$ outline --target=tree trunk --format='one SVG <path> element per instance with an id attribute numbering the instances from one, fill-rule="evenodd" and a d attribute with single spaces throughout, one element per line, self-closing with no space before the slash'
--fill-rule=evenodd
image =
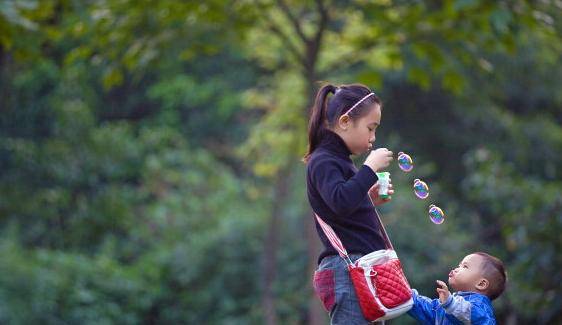
<path id="1" fill-rule="evenodd" d="M 308 320 L 307 324 L 314 325 L 326 324 L 328 320 L 327 319 L 326 313 L 323 308 L 320 301 L 316 296 L 312 287 L 312 281 L 313 275 L 317 267 L 317 259 L 322 248 L 316 230 L 313 216 L 311 212 L 305 221 L 305 230 L 307 242 L 308 264 L 307 270 L 309 275 L 307 284 L 310 294 L 308 316 Z"/>
<path id="2" fill-rule="evenodd" d="M 5 77 L 7 83 L 10 84 L 10 69 L 12 64 L 11 60 L 11 56 L 10 52 L 4 50 L 4 49 L 0 44 L 0 79 L 3 83 Z M 9 91 L 11 87 L 7 87 L 3 86 L 5 87 L 0 87 L 0 112 L 7 111 L 9 106 L 8 104 L 10 97 L 10 91 Z"/>
<path id="3" fill-rule="evenodd" d="M 277 320 L 275 294 L 273 289 L 277 273 L 277 254 L 279 243 L 279 227 L 283 204 L 286 200 L 288 192 L 289 176 L 289 168 L 282 170 L 278 176 L 274 193 L 271 216 L 267 228 L 264 240 L 263 271 L 263 286 L 262 303 L 264 314 L 265 323 L 269 325 L 277 325 Z"/>
<path id="4" fill-rule="evenodd" d="M 517 317 L 517 313 L 511 301 L 507 295 L 505 298 L 506 302 L 506 306 L 507 306 L 505 314 L 507 315 L 505 318 L 505 324 L 508 325 L 517 325 L 518 323 Z"/>
<path id="5" fill-rule="evenodd" d="M 322 0 L 315 1 L 319 20 L 316 32 L 313 37 L 308 37 L 304 31 L 298 17 L 293 15 L 288 5 L 284 1 L 278 0 L 277 5 L 291 23 L 295 33 L 303 44 L 305 49 L 304 56 L 299 55 L 298 50 L 293 51 L 296 59 L 301 61 L 300 65 L 303 69 L 303 76 L 306 81 L 305 97 L 309 99 L 307 106 L 304 111 L 306 121 L 309 115 L 309 110 L 313 101 L 312 97 L 316 89 L 315 83 L 317 79 L 316 67 L 322 42 L 323 35 L 329 20 L 327 8 Z M 286 197 L 288 185 L 288 178 L 291 174 L 291 167 L 279 173 L 273 207 L 273 213 L 268 228 L 265 246 L 264 265 L 265 269 L 263 302 L 266 324 L 276 324 L 275 303 L 272 288 L 275 277 L 275 259 L 278 246 L 277 231 L 279 220 L 280 209 Z M 316 266 L 317 257 L 321 248 L 313 219 L 309 212 L 304 221 L 308 255 L 309 259 L 307 270 L 309 276 L 306 278 L 311 279 Z M 318 300 L 313 293 L 311 282 L 309 279 L 307 287 L 310 297 L 307 323 L 313 325 L 326 323 L 326 316 Z M 289 45 L 292 44 L 280 28 L 272 27 L 272 31 L 284 42 L 290 42 L 286 45 L 293 49 L 297 48 Z"/>
<path id="6" fill-rule="evenodd" d="M 309 275 L 308 279 L 312 279 L 317 266 L 317 259 L 321 251 L 322 246 L 317 234 L 312 210 L 310 210 L 304 221 L 306 237 L 308 258 L 308 265 L 307 270 Z M 327 317 L 319 299 L 315 295 L 312 285 L 312 280 L 309 280 L 307 286 L 308 290 L 311 294 L 310 295 L 308 315 L 308 324 L 313 325 L 327 324 Z M 305 74 L 307 82 L 307 90 L 306 95 L 308 99 L 307 120 L 310 113 L 310 108 L 313 103 L 313 96 L 316 90 L 316 74 L 315 70 L 316 60 L 312 60 L 307 67 Z"/>

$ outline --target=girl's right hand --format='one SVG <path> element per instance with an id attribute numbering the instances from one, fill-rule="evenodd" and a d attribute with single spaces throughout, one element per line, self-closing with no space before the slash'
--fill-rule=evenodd
<path id="1" fill-rule="evenodd" d="M 375 172 L 377 172 L 387 167 L 393 159 L 393 153 L 385 148 L 378 148 L 378 149 L 371 151 L 363 164 L 369 167 Z"/>

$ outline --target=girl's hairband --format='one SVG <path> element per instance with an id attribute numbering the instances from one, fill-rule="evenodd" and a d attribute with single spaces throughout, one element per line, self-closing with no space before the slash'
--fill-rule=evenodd
<path id="1" fill-rule="evenodd" d="M 365 100 L 369 97 L 374 95 L 376 95 L 372 92 L 365 96 L 356 103 L 348 110 L 341 116 L 347 115 L 355 108 L 359 105 Z"/>

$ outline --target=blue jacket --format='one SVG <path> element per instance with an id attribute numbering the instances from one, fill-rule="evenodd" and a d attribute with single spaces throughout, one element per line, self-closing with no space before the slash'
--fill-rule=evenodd
<path id="1" fill-rule="evenodd" d="M 449 296 L 448 300 L 442 305 L 438 299 L 431 299 L 427 297 L 419 295 L 417 291 L 413 290 L 413 296 L 414 304 L 408 314 L 417 320 L 421 324 L 434 325 L 457 324 L 468 324 L 487 325 L 496 324 L 493 308 L 490 299 L 484 295 L 472 292 L 457 292 Z"/>

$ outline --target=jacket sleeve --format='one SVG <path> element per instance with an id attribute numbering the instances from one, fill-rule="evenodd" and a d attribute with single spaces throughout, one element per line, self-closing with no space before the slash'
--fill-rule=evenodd
<path id="1" fill-rule="evenodd" d="M 337 162 L 332 160 L 323 160 L 312 166 L 312 181 L 324 201 L 337 216 L 347 216 L 357 209 L 360 204 L 367 194 L 370 187 L 374 185 L 378 179 L 375 173 L 368 167 L 363 165 L 355 175 L 347 180 L 344 179 L 343 171 Z"/>
<path id="2" fill-rule="evenodd" d="M 445 304 L 442 305 L 445 311 L 445 317 L 451 321 L 456 320 L 467 324 L 482 325 L 496 325 L 495 317 L 491 314 L 490 314 L 483 308 L 466 300 L 461 296 L 455 295 L 451 295 Z"/>
<path id="3" fill-rule="evenodd" d="M 408 310 L 408 314 L 415 319 L 421 324 L 431 325 L 435 324 L 436 314 L 436 301 L 424 296 L 418 294 L 417 290 L 413 289 L 412 291 L 413 301 L 414 303 L 412 309 Z"/>

